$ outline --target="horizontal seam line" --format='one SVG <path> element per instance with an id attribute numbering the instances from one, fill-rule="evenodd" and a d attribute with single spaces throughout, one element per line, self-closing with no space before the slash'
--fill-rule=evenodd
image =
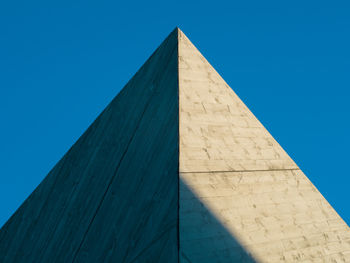
<path id="1" fill-rule="evenodd" d="M 260 170 L 241 170 L 223 171 L 199 171 L 181 172 L 180 170 L 180 174 L 183 173 L 234 173 L 251 172 L 260 172 L 277 171 L 285 171 L 300 170 L 300 168 L 290 168 L 288 169 L 278 169 Z"/>

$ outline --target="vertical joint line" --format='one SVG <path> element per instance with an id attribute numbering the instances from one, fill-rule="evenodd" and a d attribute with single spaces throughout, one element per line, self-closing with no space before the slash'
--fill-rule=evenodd
<path id="1" fill-rule="evenodd" d="M 180 214 L 180 168 L 179 170 L 180 162 L 179 160 L 180 156 L 180 102 L 179 93 L 180 88 L 179 77 L 180 72 L 179 66 L 180 60 L 179 56 L 180 42 L 180 32 L 178 28 L 177 31 L 177 96 L 178 104 L 177 102 L 178 108 L 178 117 L 177 121 L 178 131 L 177 150 L 178 148 L 177 156 L 178 154 L 178 159 L 177 178 L 178 176 L 177 185 L 178 196 L 177 201 L 177 239 L 178 259 L 178 263 L 180 263 L 180 218 L 179 220 Z"/>

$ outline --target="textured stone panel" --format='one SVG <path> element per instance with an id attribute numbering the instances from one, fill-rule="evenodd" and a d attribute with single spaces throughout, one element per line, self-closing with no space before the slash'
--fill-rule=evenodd
<path id="1" fill-rule="evenodd" d="M 238 97 L 181 31 L 179 37 L 179 92 L 180 122 L 179 126 L 180 132 L 180 172 L 228 171 L 281 169 L 298 168 L 295 164 Z"/>
<path id="2" fill-rule="evenodd" d="M 218 262 L 235 262 L 237 255 L 251 254 L 252 258 L 259 262 L 316 262 L 338 258 L 337 262 L 348 262 L 350 251 L 350 231 L 347 225 L 300 170 L 285 170 L 283 171 L 264 171 L 209 173 L 181 173 L 180 196 L 180 250 L 190 262 L 213 262 L 216 254 L 226 251 L 226 256 Z"/>
<path id="3" fill-rule="evenodd" d="M 180 145 L 179 161 L 180 179 L 179 216 L 180 262 L 202 263 L 209 262 L 350 262 L 350 229 L 281 147 L 186 37 L 180 31 L 179 42 L 179 123 Z"/>
<path id="4" fill-rule="evenodd" d="M 154 80 L 155 92 L 145 110 L 142 118 L 116 173 L 116 177 L 110 186 L 94 220 L 88 230 L 81 248 L 77 253 L 75 262 L 138 262 L 142 263 L 165 262 L 177 262 L 178 252 L 177 242 L 178 208 L 178 107 L 177 96 L 178 92 L 177 71 L 177 47 L 175 44 L 170 51 L 171 55 L 168 60 L 157 67 L 163 67 L 162 74 Z M 171 37 L 176 39 L 176 33 Z"/>
<path id="5" fill-rule="evenodd" d="M 177 262 L 177 216 L 178 146 L 177 63 L 177 33 L 175 30 L 162 44 L 90 127 L 75 144 L 4 226 L 0 231 L 0 262 L 154 262 L 160 259 L 164 262 Z"/>

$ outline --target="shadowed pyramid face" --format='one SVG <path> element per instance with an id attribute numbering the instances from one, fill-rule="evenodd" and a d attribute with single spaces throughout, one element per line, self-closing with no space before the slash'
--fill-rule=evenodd
<path id="1" fill-rule="evenodd" d="M 268 132 L 180 30 L 175 29 L 61 160 L 0 231 L 0 262 L 231 262 L 345 262 L 350 261 L 350 233 L 349 228 Z"/>

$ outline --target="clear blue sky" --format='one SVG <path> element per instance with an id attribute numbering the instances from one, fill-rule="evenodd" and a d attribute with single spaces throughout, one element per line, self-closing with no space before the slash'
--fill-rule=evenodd
<path id="1" fill-rule="evenodd" d="M 179 26 L 273 135 L 348 224 L 350 223 L 349 189 L 350 183 L 349 161 L 350 139 L 349 105 L 350 87 L 350 1 L 300 1 L 247 1 L 178 1 L 171 3 L 164 1 L 79 1 L 0 1 L 0 113 L 1 122 L 0 137 L 0 227 L 41 181 L 54 165 L 78 138 L 175 26 Z"/>

